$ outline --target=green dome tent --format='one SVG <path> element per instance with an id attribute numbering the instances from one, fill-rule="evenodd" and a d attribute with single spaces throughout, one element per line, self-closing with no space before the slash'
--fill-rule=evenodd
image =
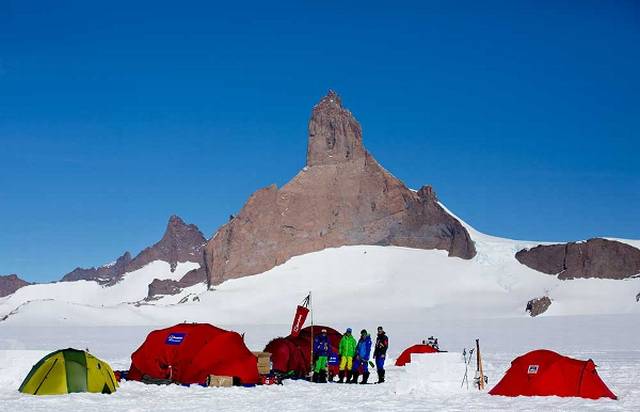
<path id="1" fill-rule="evenodd" d="M 52 395 L 79 392 L 88 392 L 109 394 L 115 392 L 118 385 L 111 367 L 105 362 L 84 351 L 69 348 L 52 352 L 40 360 L 31 370 L 20 386 L 19 391 L 23 393 L 37 395 Z"/>

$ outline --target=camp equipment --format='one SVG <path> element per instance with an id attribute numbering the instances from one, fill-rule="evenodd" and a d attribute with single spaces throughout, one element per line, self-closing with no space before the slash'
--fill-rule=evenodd
<path id="1" fill-rule="evenodd" d="M 462 354 L 465 365 L 465 372 L 462 380 L 461 387 L 463 387 L 466 382 L 466 387 L 468 391 L 469 386 L 468 377 L 468 368 L 472 358 L 475 349 L 471 348 L 467 353 L 467 348 L 464 348 Z"/>
<path id="2" fill-rule="evenodd" d="M 488 381 L 488 379 L 484 374 L 481 355 L 479 343 L 479 339 L 476 339 L 476 362 L 477 366 L 476 375 L 474 381 L 479 390 L 484 390 L 485 386 Z"/>
<path id="3" fill-rule="evenodd" d="M 88 392 L 109 394 L 115 392 L 118 385 L 111 367 L 105 362 L 97 358 L 85 351 L 68 348 L 50 353 L 35 364 L 19 388 L 19 392 L 35 395 L 50 395 L 65 394 L 77 392 Z"/>
<path id="4" fill-rule="evenodd" d="M 616 395 L 611 391 L 601 379 L 595 369 L 596 365 L 591 359 L 584 361 L 570 358 L 549 350 L 535 350 L 513 360 L 509 369 L 500 381 L 488 394 L 494 395 L 513 396 L 545 396 L 578 397 L 595 399 L 603 397 L 617 399 Z"/>
<path id="5" fill-rule="evenodd" d="M 258 358 L 257 364 L 259 375 L 268 375 L 271 371 L 271 354 L 268 352 L 260 352 L 255 351 L 251 352 Z"/>
<path id="6" fill-rule="evenodd" d="M 313 345 L 312 336 L 320 333 L 322 329 L 326 329 L 330 347 L 328 359 L 329 367 L 329 375 L 335 375 L 338 371 L 338 362 L 337 355 L 339 343 L 342 335 L 334 329 L 324 326 L 304 327 L 297 337 L 290 336 L 275 338 L 268 343 L 264 349 L 265 352 L 271 352 L 272 369 L 277 372 L 292 377 L 302 378 L 307 376 L 311 370 L 312 359 L 309 358 L 310 354 L 309 347 Z"/>
<path id="7" fill-rule="evenodd" d="M 197 323 L 189 324 L 183 323 L 164 329 L 152 331 L 140 347 L 131 356 L 132 361 L 127 379 L 147 382 L 161 380 L 183 384 L 204 384 L 210 375 L 233 377 L 238 384 L 255 384 L 259 382 L 257 358 L 246 346 L 240 334 L 222 329 L 209 324 Z"/>
<path id="8" fill-rule="evenodd" d="M 414 354 L 435 353 L 439 352 L 437 349 L 430 345 L 426 344 L 416 344 L 404 350 L 401 354 L 397 359 L 395 365 L 398 366 L 405 366 L 406 364 L 411 362 L 411 355 Z"/>

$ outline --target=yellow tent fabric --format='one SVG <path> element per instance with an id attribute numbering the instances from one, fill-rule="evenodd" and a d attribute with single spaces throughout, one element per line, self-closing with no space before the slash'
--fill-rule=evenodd
<path id="1" fill-rule="evenodd" d="M 53 352 L 41 359 L 31 370 L 19 388 L 20 392 L 36 395 L 47 395 L 64 394 L 76 392 L 89 392 L 109 394 L 115 392 L 118 385 L 111 367 L 105 362 L 84 351 L 69 348 Z"/>

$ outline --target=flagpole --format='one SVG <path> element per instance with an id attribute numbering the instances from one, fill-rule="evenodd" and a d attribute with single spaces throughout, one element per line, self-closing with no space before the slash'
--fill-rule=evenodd
<path id="1" fill-rule="evenodd" d="M 314 369 L 313 367 L 314 347 L 314 331 L 313 326 L 314 328 L 313 312 L 312 297 L 312 293 L 313 292 L 309 291 L 309 304 L 311 319 L 311 345 L 310 360 L 310 374 L 312 374 Z"/>

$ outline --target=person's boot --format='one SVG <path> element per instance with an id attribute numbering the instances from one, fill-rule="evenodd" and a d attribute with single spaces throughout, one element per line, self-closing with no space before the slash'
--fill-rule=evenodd
<path id="1" fill-rule="evenodd" d="M 379 372 L 379 382 L 377 383 L 384 383 L 385 381 L 385 371 L 384 369 L 380 371 Z"/>
<path id="2" fill-rule="evenodd" d="M 351 371 L 346 371 L 346 383 L 351 383 L 352 373 Z"/>
<path id="3" fill-rule="evenodd" d="M 368 379 L 370 374 L 369 372 L 364 372 L 363 377 L 361 383 L 362 384 L 366 384 L 368 383 Z"/>
<path id="4" fill-rule="evenodd" d="M 319 373 L 318 379 L 318 383 L 327 383 L 327 373 L 325 370 L 321 370 Z"/>
<path id="5" fill-rule="evenodd" d="M 358 383 L 357 380 L 358 382 L 359 373 L 357 372 L 353 372 L 352 374 L 352 378 L 350 382 L 350 383 L 354 384 Z"/>
<path id="6" fill-rule="evenodd" d="M 339 371 L 338 375 L 339 377 L 338 383 L 343 383 L 344 381 L 345 371 Z"/>

